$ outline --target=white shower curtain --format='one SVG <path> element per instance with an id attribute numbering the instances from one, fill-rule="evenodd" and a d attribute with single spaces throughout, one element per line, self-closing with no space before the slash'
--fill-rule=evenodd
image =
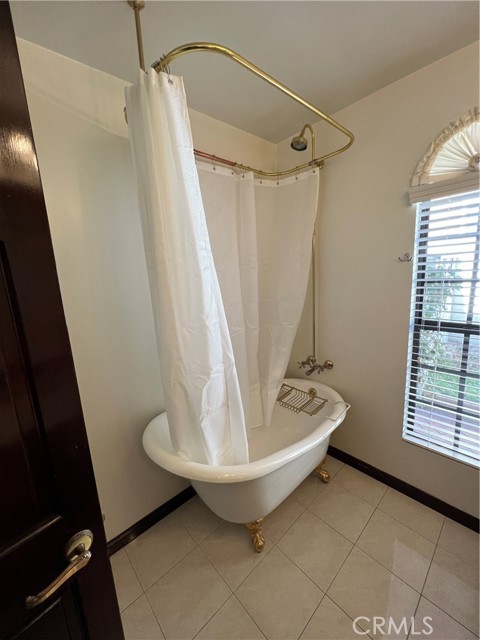
<path id="1" fill-rule="evenodd" d="M 200 164 L 197 171 L 182 79 L 149 69 L 148 75 L 141 72 L 138 84 L 126 89 L 129 132 L 137 178 L 141 217 L 165 401 L 173 447 L 190 460 L 216 465 L 248 463 L 247 427 L 269 424 L 278 392 L 284 376 L 305 298 L 311 254 L 311 241 L 318 197 L 318 170 L 278 181 L 255 180 L 252 174 L 239 175 L 222 167 Z"/>
<path id="2" fill-rule="evenodd" d="M 126 89 L 127 108 L 131 143 L 136 171 L 143 233 L 154 316 L 163 387 L 173 447 L 182 455 L 191 460 L 216 465 L 248 463 L 248 449 L 244 415 L 232 347 L 210 245 L 195 164 L 190 127 L 182 79 L 150 70 L 147 76 L 141 71 L 137 85 Z"/>
<path id="3" fill-rule="evenodd" d="M 318 169 L 278 180 L 255 180 L 252 174 L 236 174 L 230 170 L 200 161 L 197 166 L 210 239 L 232 342 L 248 427 L 270 423 L 278 392 L 284 377 L 304 303 L 311 259 L 311 242 L 317 207 L 319 180 Z"/>

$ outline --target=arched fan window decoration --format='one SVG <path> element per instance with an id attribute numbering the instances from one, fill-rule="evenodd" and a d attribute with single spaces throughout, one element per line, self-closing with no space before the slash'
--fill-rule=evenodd
<path id="1" fill-rule="evenodd" d="M 403 439 L 475 467 L 480 467 L 480 442 L 479 437 L 480 414 L 478 399 L 480 392 L 480 194 L 479 186 L 480 134 L 479 108 L 474 108 L 440 132 L 427 153 L 417 166 L 409 193 L 411 202 L 417 203 L 407 376 L 403 432 Z"/>
<path id="2" fill-rule="evenodd" d="M 439 198 L 443 193 L 448 194 L 464 192 L 470 189 L 477 189 L 479 182 L 480 152 L 480 110 L 475 106 L 457 120 L 449 124 L 435 139 L 427 152 L 418 164 L 411 180 L 410 195 L 410 200 L 412 204 L 431 198 L 434 193 Z"/>

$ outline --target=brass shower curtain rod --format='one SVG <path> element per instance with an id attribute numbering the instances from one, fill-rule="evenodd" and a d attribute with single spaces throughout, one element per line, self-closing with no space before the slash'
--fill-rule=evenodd
<path id="1" fill-rule="evenodd" d="M 210 159 L 215 162 L 219 162 L 243 171 L 253 172 L 255 175 L 272 178 L 290 175 L 312 167 L 322 167 L 325 160 L 346 151 L 353 143 L 354 139 L 353 134 L 339 123 L 277 80 L 239 54 L 225 46 L 208 42 L 195 42 L 182 45 L 174 49 L 152 64 L 152 68 L 158 73 L 169 70 L 169 65 L 176 59 L 186 54 L 200 51 L 205 52 L 217 53 L 225 56 L 242 66 L 303 106 L 346 136 L 349 140 L 344 146 L 317 158 L 313 158 L 308 162 L 290 169 L 279 172 L 270 172 L 257 169 L 244 164 L 222 159 L 207 153 L 195 150 L 197 156 Z M 146 4 L 143 0 L 127 0 L 129 5 L 134 9 L 139 59 L 141 68 L 145 71 L 140 18 L 140 12 Z"/>

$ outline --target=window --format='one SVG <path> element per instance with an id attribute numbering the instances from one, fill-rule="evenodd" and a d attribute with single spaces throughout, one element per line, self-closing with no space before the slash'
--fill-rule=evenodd
<path id="1" fill-rule="evenodd" d="M 480 324 L 480 191 L 472 192 L 420 202 L 417 206 L 417 214 L 407 380 L 403 433 L 404 439 L 429 448 L 476 466 L 480 466 L 479 420 Z"/>
<path id="2" fill-rule="evenodd" d="M 480 157 L 480 109 L 473 107 L 439 133 L 415 169 L 409 190 L 410 202 L 417 204 L 417 213 L 406 394 L 402 438 L 474 466 L 480 467 L 480 429 L 479 412 L 480 390 L 480 339 L 479 334 L 480 312 L 480 202 L 479 179 Z"/>

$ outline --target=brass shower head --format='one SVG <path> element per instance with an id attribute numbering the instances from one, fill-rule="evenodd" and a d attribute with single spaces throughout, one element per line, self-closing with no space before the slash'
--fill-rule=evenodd
<path id="1" fill-rule="evenodd" d="M 298 135 L 293 137 L 290 145 L 292 149 L 298 151 L 302 151 L 306 150 L 308 146 L 308 142 L 305 136 L 305 133 L 307 129 L 310 131 L 312 139 L 312 161 L 315 157 L 315 135 L 312 127 L 310 124 L 306 124 Z"/>
<path id="2" fill-rule="evenodd" d="M 291 148 L 297 151 L 302 151 L 306 150 L 308 146 L 308 142 L 305 137 L 305 136 L 300 134 L 300 135 L 294 137 L 291 142 Z"/>

